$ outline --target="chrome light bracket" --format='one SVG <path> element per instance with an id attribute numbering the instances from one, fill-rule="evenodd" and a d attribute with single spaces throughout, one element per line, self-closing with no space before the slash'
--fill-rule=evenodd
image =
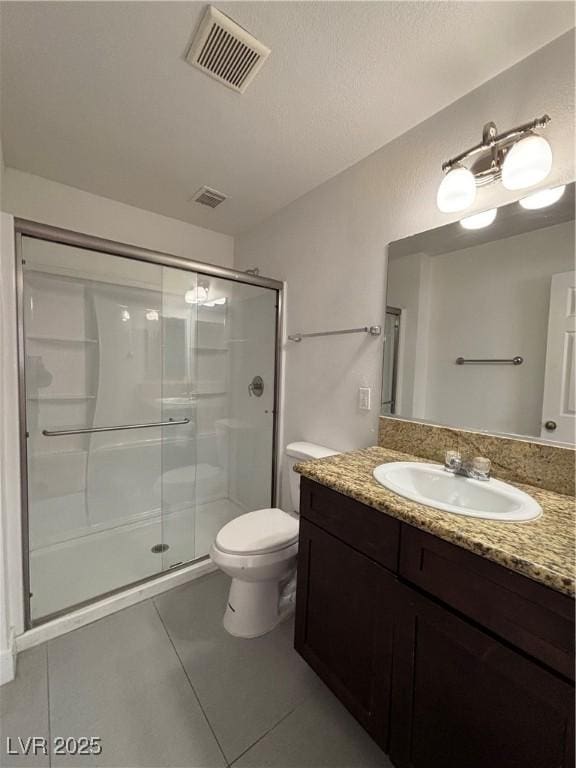
<path id="1" fill-rule="evenodd" d="M 475 158 L 470 168 L 475 177 L 476 186 L 483 186 L 498 181 L 501 177 L 502 165 L 507 152 L 515 142 L 536 130 L 545 128 L 552 121 L 548 114 L 544 114 L 543 116 L 499 134 L 495 123 L 491 121 L 484 125 L 482 135 L 482 141 L 473 147 L 442 163 L 442 172 L 447 173 L 469 158 Z"/>

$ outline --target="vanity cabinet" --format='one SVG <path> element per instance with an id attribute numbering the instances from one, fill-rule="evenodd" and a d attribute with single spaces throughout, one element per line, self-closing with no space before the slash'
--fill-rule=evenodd
<path id="1" fill-rule="evenodd" d="M 402 768 L 544 768 L 569 768 L 573 767 L 571 725 L 574 691 L 571 686 L 491 635 L 412 589 L 403 592 L 402 610 L 395 641 L 390 754 L 394 764 Z"/>
<path id="2" fill-rule="evenodd" d="M 574 600 L 485 559 L 441 540 L 312 481 L 301 478 L 301 518 L 295 640 L 296 649 L 400 768 L 572 768 L 574 762 L 573 702 Z"/>
<path id="3" fill-rule="evenodd" d="M 392 668 L 392 657 L 398 580 L 383 567 L 312 523 L 301 519 L 295 646 L 299 652 L 384 750 L 388 751 Z"/>

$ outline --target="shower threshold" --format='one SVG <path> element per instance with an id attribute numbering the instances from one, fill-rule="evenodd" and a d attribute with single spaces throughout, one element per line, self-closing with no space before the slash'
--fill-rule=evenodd
<path id="1" fill-rule="evenodd" d="M 162 593 L 218 570 L 208 555 L 198 560 L 172 569 L 156 576 L 117 590 L 96 600 L 68 611 L 64 611 L 59 615 L 50 617 L 15 638 L 15 649 L 17 653 L 82 627 L 130 606 L 154 597 Z"/>

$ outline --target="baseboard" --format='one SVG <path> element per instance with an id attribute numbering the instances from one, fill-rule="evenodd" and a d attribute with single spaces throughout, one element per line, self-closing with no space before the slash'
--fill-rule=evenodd
<path id="1" fill-rule="evenodd" d="M 15 646 L 17 652 L 30 648 L 96 621 L 130 606 L 156 596 L 185 583 L 191 581 L 218 570 L 217 566 L 209 559 L 205 559 L 186 568 L 181 568 L 163 575 L 151 581 L 139 585 L 54 619 L 27 631 L 15 638 Z"/>
<path id="2" fill-rule="evenodd" d="M 12 681 L 15 677 L 16 667 L 16 656 L 13 648 L 0 651 L 0 686 Z"/>

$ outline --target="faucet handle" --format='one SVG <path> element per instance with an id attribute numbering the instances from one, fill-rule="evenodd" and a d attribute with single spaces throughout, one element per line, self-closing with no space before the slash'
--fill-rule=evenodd
<path id="1" fill-rule="evenodd" d="M 490 477 L 491 465 L 491 460 L 485 457 L 479 456 L 473 459 L 471 463 L 472 467 L 476 476 L 482 479 L 487 479 Z"/>
<path id="2" fill-rule="evenodd" d="M 445 453 L 444 464 L 445 468 L 449 470 L 454 471 L 460 468 L 462 464 L 462 458 L 460 452 L 456 450 L 446 450 Z"/>

